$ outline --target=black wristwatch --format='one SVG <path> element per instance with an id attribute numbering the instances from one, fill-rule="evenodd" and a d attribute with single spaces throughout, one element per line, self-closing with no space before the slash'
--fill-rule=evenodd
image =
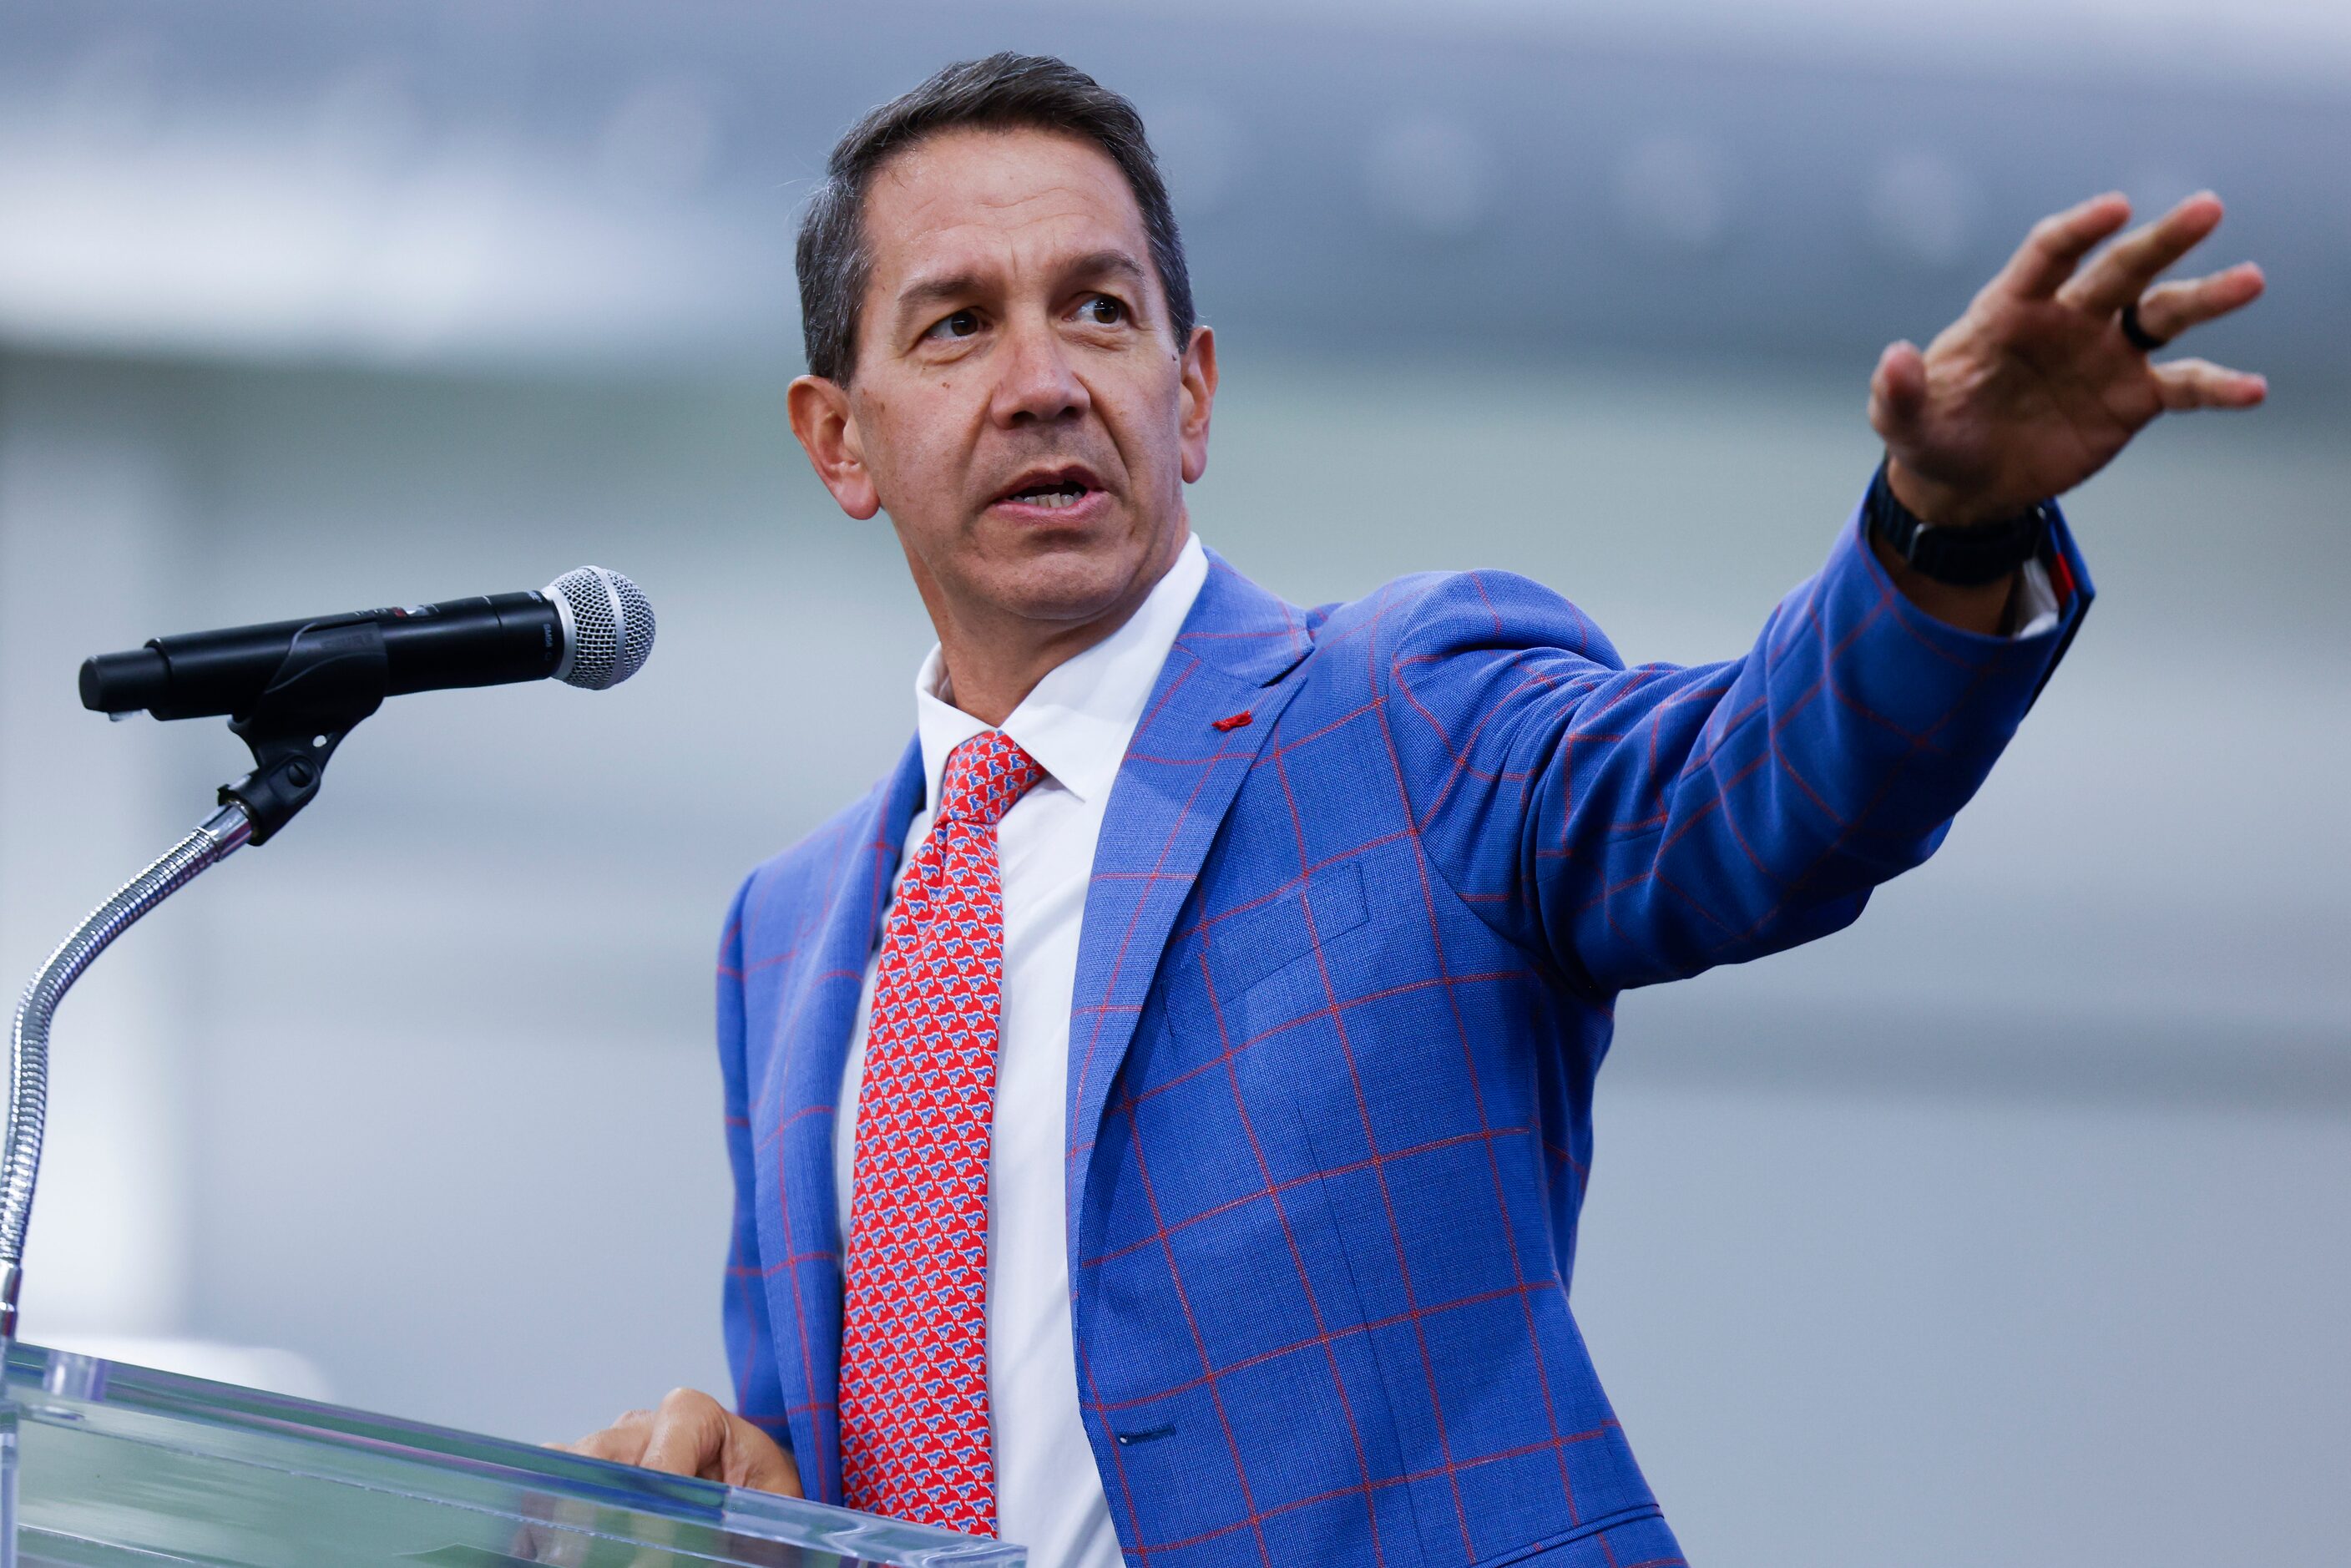
<path id="1" fill-rule="evenodd" d="M 1993 523 L 1962 528 L 1938 527 L 1921 520 L 1895 497 L 1888 483 L 1886 464 L 1881 461 L 1863 505 L 1866 526 L 1895 555 L 1930 580 L 1957 586 L 1979 586 L 1998 580 L 2041 554 L 2049 534 L 2049 508 L 2045 502 L 2016 517 Z"/>

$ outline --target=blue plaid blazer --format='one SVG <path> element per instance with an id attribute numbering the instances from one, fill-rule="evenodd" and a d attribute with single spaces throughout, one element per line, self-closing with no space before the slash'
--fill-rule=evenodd
<path id="1" fill-rule="evenodd" d="M 1981 638 L 1937 623 L 1900 596 L 1861 541 L 1856 517 L 1822 572 L 1782 601 L 1748 655 L 1719 665 L 1625 667 L 1601 632 L 1555 592 L 1497 571 L 1408 577 L 1349 605 L 1300 611 L 1217 560 L 1161 674 L 1110 798 L 1085 908 L 1070 1033 L 1066 1215 L 1080 1405 L 1127 1560 L 1168 1567 L 1539 1563 L 1616 1568 L 1682 1561 L 1595 1375 L 1570 1310 L 1569 1283 L 1591 1146 L 1591 1101 L 1618 992 L 1805 942 L 1853 921 L 1873 885 L 1926 859 L 2010 737 L 2087 604 L 2088 580 L 2061 523 L 2052 559 L 2066 604 L 2057 631 L 2026 639 Z M 747 880 L 726 928 L 717 996 L 736 1213 L 724 1318 L 740 1409 L 792 1448 L 811 1497 L 841 1498 L 836 1404 L 843 1288 L 831 1141 L 857 998 L 923 778 L 917 747 L 869 794 Z"/>

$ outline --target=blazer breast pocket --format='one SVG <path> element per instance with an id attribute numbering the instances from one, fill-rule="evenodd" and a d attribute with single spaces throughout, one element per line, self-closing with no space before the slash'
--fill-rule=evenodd
<path id="1" fill-rule="evenodd" d="M 1144 1060 L 1128 1064 L 1141 1084 L 1171 1079 L 1228 1059 L 1245 1081 L 1251 1077 L 1264 1044 L 1283 1051 L 1285 1025 L 1312 1013 L 1330 1011 L 1323 966 L 1316 961 L 1318 951 L 1339 971 L 1341 958 L 1364 940 L 1370 913 L 1361 865 L 1349 860 L 1322 869 L 1260 902 L 1212 920 L 1169 955 L 1163 1013 Z"/>
<path id="2" fill-rule="evenodd" d="M 1326 959 L 1342 939 L 1368 923 L 1369 910 L 1361 866 L 1352 860 L 1323 868 L 1268 900 L 1210 923 L 1204 931 L 1205 993 L 1192 999 L 1215 1014 L 1209 1027 L 1228 1038 L 1237 1028 L 1251 1038 L 1305 1008 L 1322 1006 L 1325 991 L 1318 953 Z M 1193 1020 L 1172 1019 L 1179 1028 Z"/>

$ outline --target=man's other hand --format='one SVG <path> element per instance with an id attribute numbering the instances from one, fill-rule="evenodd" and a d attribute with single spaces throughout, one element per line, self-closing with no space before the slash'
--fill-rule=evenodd
<path id="1" fill-rule="evenodd" d="M 2156 284 L 2159 276 L 2213 232 L 2222 219 L 2221 204 L 2208 192 L 2186 199 L 2159 219 L 2123 236 L 2085 265 L 2085 257 L 2129 221 L 2130 205 L 2121 194 L 2103 195 L 2040 222 L 2002 270 L 1923 352 L 1907 341 L 1886 348 L 1872 379 L 1869 414 L 1889 454 L 1888 480 L 1898 500 L 1930 524 L 1957 527 L 2010 517 L 2071 489 L 2101 470 L 2141 428 L 2164 410 L 2251 407 L 2266 397 L 2265 380 L 2191 358 L 2154 363 L 2122 326 L 2125 308 L 2137 303 L 2138 325 L 2147 337 L 2165 340 L 2253 301 L 2265 287 L 2261 269 L 2249 262 L 2194 279 Z"/>
<path id="2" fill-rule="evenodd" d="M 571 1453 L 794 1497 L 804 1495 L 794 1458 L 764 1432 L 697 1389 L 679 1388 L 671 1392 L 654 1410 L 629 1410 L 610 1427 L 561 1448 Z"/>

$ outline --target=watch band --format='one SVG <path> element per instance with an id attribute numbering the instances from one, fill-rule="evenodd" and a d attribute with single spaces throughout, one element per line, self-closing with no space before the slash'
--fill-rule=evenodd
<path id="1" fill-rule="evenodd" d="M 1939 527 L 1921 520 L 1895 497 L 1888 483 L 1886 464 L 1881 461 L 1864 503 L 1865 520 L 1871 530 L 1900 559 L 1930 580 L 1957 586 L 1978 586 L 1999 580 L 2041 553 L 2048 535 L 2049 518 L 2046 502 L 2016 517 L 1993 523 L 1964 528 Z"/>

